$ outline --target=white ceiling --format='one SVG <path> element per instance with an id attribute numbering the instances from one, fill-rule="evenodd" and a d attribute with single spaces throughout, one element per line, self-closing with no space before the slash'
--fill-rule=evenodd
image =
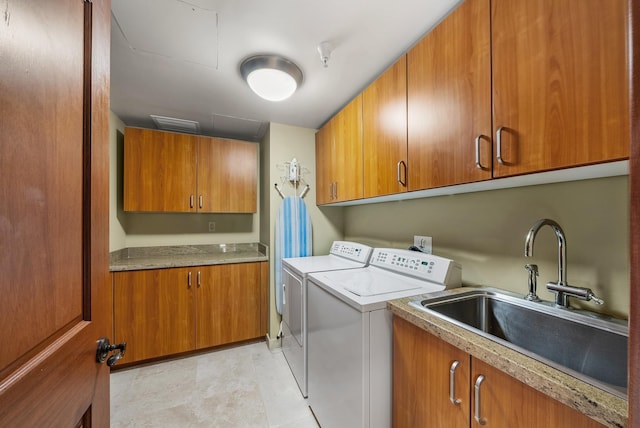
<path id="1" fill-rule="evenodd" d="M 150 114 L 199 122 L 201 134 L 259 141 L 271 122 L 313 128 L 321 125 L 405 52 L 457 4 L 460 0 L 274 0 L 112 0 L 111 85 L 111 110 L 129 126 L 155 127 Z M 300 88 L 290 99 L 276 103 L 263 100 L 254 94 L 240 76 L 239 65 L 246 57 L 266 53 L 279 54 L 295 62 L 303 71 L 304 80 Z M 330 41 L 334 47 L 327 69 L 323 67 L 317 48 L 322 41 Z"/>

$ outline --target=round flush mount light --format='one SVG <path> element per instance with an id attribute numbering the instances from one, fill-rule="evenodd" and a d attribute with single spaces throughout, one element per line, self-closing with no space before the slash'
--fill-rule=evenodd
<path id="1" fill-rule="evenodd" d="M 271 101 L 281 101 L 290 97 L 302 83 L 303 75 L 299 67 L 294 63 L 282 57 L 274 55 L 258 55 L 247 58 L 241 63 L 240 68 L 241 73 L 244 79 L 252 90 L 259 96 L 264 99 Z"/>

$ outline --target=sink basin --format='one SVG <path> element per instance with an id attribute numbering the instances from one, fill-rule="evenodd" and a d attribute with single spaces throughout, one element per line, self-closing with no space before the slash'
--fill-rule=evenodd
<path id="1" fill-rule="evenodd" d="M 623 398 L 627 395 L 627 366 L 628 328 L 625 322 L 555 307 L 541 302 L 529 302 L 519 296 L 508 293 L 489 290 L 475 290 L 412 302 L 413 306 L 417 307 L 552 366 L 566 373 Z"/>

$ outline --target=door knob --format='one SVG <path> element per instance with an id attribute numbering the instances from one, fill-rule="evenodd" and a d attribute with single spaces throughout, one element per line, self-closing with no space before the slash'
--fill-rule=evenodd
<path id="1" fill-rule="evenodd" d="M 111 344 L 108 338 L 102 337 L 97 342 L 96 360 L 98 363 L 102 363 L 106 360 L 109 367 L 113 366 L 125 355 L 126 345 L 126 341 L 119 344 Z M 108 354 L 113 351 L 117 351 L 116 352 L 107 359 Z"/>

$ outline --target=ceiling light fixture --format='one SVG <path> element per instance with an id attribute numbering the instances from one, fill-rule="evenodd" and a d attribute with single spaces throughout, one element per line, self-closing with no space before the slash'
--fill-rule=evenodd
<path id="1" fill-rule="evenodd" d="M 240 68 L 241 73 L 244 79 L 252 90 L 259 96 L 264 99 L 271 101 L 281 101 L 290 97 L 302 83 L 303 78 L 303 74 L 299 67 L 294 63 L 282 57 L 274 55 L 257 55 L 246 59 L 241 63 Z"/>

